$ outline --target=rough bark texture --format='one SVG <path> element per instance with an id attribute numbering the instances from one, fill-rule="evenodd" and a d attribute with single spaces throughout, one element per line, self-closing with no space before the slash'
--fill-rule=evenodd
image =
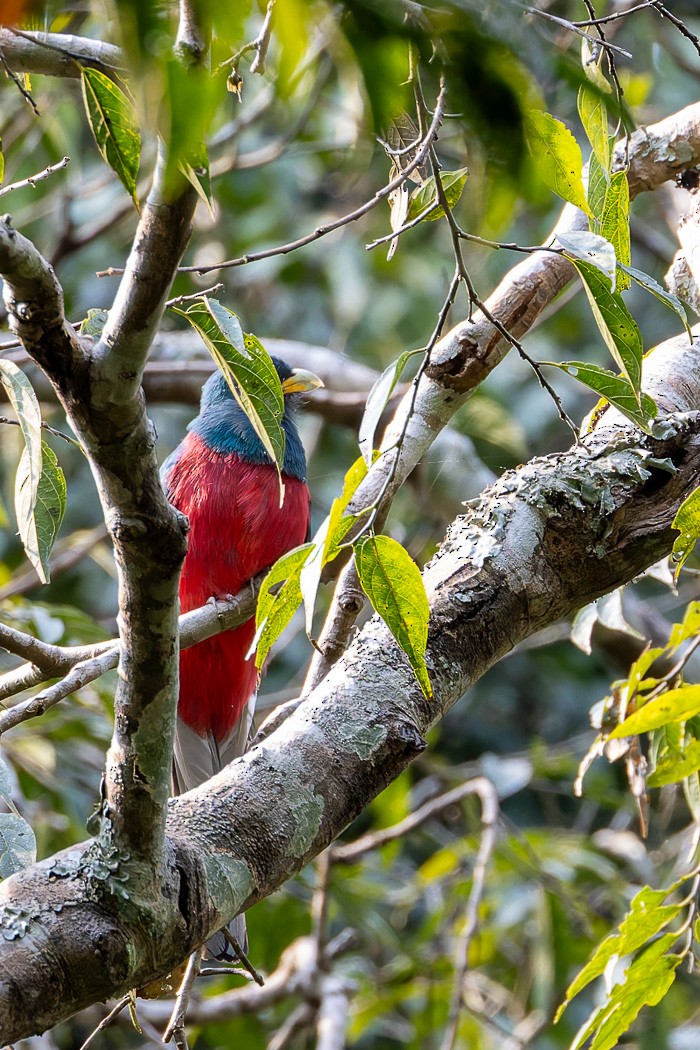
<path id="1" fill-rule="evenodd" d="M 582 447 L 539 459 L 504 475 L 449 531 L 445 543 L 424 573 L 432 610 L 427 658 L 436 698 L 427 703 L 383 623 L 372 619 L 324 681 L 275 733 L 200 789 L 170 802 L 167 827 L 165 876 L 159 907 L 139 896 L 122 855 L 106 856 L 87 843 L 13 877 L 0 887 L 0 923 L 6 943 L 0 962 L 0 1030 L 5 1041 L 41 1031 L 79 1008 L 160 976 L 235 912 L 274 890 L 324 847 L 424 746 L 424 733 L 491 666 L 522 639 L 627 580 L 669 551 L 675 534 L 670 526 L 678 503 L 700 482 L 700 345 L 681 337 L 662 345 L 646 361 L 647 387 L 667 415 L 658 425 L 658 436 L 650 440 L 610 408 Z"/>

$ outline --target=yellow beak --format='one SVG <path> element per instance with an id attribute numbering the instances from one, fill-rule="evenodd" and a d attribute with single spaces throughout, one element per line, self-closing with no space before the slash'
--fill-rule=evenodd
<path id="1" fill-rule="evenodd" d="M 285 395 L 302 392 L 324 387 L 324 383 L 316 374 L 304 369 L 293 369 L 291 375 L 282 382 L 282 390 Z"/>

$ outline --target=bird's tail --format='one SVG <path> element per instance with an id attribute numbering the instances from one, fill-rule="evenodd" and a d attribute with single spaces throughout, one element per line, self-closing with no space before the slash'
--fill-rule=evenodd
<path id="1" fill-rule="evenodd" d="M 217 743 L 212 735 L 201 736 L 179 718 L 177 720 L 174 750 L 173 773 L 173 794 L 181 794 L 203 784 L 226 765 L 245 752 L 251 732 L 255 707 L 254 693 L 226 741 Z M 225 930 L 229 931 L 232 939 L 247 953 L 248 947 L 245 915 L 239 915 L 234 918 L 228 926 L 212 936 L 205 944 L 206 957 L 223 961 L 238 962 L 239 957 Z"/>

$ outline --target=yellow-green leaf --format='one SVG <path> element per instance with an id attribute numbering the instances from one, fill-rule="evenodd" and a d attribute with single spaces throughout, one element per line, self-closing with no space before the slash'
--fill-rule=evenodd
<path id="1" fill-rule="evenodd" d="M 256 634 L 250 650 L 256 653 L 255 662 L 258 669 L 262 668 L 270 649 L 288 624 L 302 600 L 299 577 L 305 561 L 314 546 L 310 542 L 289 552 L 277 561 L 263 581 L 259 594 L 256 612 Z"/>
<path id="2" fill-rule="evenodd" d="M 672 557 L 676 563 L 675 576 L 677 578 L 683 565 L 694 549 L 697 540 L 700 535 L 700 488 L 693 491 L 681 504 L 673 520 L 672 527 L 680 533 L 673 546 Z"/>
<path id="3" fill-rule="evenodd" d="M 642 339 L 637 325 L 620 295 L 612 291 L 610 281 L 593 265 L 580 259 L 572 259 L 574 264 L 578 270 L 595 320 L 607 346 L 620 371 L 630 384 L 639 403 L 643 349 Z"/>
<path id="4" fill-rule="evenodd" d="M 97 147 L 106 162 L 115 172 L 137 206 L 136 183 L 140 160 L 141 140 L 130 101 L 121 89 L 103 73 L 96 69 L 81 67 L 81 81 L 85 108 Z"/>
<path id="5" fill-rule="evenodd" d="M 429 698 L 433 695 L 425 660 L 428 633 L 429 605 L 422 577 L 418 568 L 403 547 L 389 536 L 363 536 L 355 545 L 356 567 L 361 584 L 373 607 L 383 620 L 407 656 L 425 696 Z"/>
<path id="6" fill-rule="evenodd" d="M 572 376 L 597 393 L 626 416 L 647 434 L 651 433 L 651 422 L 657 413 L 657 408 L 652 398 L 643 392 L 639 400 L 627 379 L 587 362 L 570 361 L 568 362 L 541 362 L 558 368 Z"/>
<path id="7" fill-rule="evenodd" d="M 66 503 L 66 484 L 63 472 L 53 451 L 46 443 L 42 442 L 42 469 L 35 497 L 32 500 L 29 455 L 26 447 L 22 455 L 16 477 L 15 502 L 19 533 L 28 558 L 35 568 L 42 583 L 48 583 L 50 579 L 49 559 L 54 542 L 64 515 Z"/>
<path id="8" fill-rule="evenodd" d="M 610 735 L 613 738 L 622 738 L 653 730 L 672 722 L 681 722 L 700 713 L 700 685 L 686 685 L 678 688 L 669 690 L 648 702 L 642 707 L 628 716 L 625 720 L 616 727 Z"/>
<path id="9" fill-rule="evenodd" d="M 565 125 L 550 114 L 539 110 L 530 110 L 528 114 L 528 144 L 541 178 L 547 186 L 564 199 L 582 210 L 588 215 L 592 215 L 586 196 L 582 176 L 583 164 L 581 150 L 572 133 Z"/>
<path id="10" fill-rule="evenodd" d="M 603 237 L 613 245 L 618 263 L 623 267 L 629 265 L 631 257 L 629 214 L 629 187 L 626 171 L 618 171 L 612 174 L 606 196 L 601 220 L 600 231 Z M 617 291 L 622 291 L 630 286 L 630 277 L 622 268 L 618 273 Z"/>

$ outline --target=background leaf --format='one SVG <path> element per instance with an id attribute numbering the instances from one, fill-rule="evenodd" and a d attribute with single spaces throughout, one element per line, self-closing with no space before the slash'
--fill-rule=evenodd
<path id="1" fill-rule="evenodd" d="M 445 216 L 444 208 L 437 203 L 438 199 L 435 176 L 430 176 L 416 189 L 412 192 L 409 201 L 406 222 L 412 221 L 435 201 L 435 206 L 424 218 L 432 222 Z M 461 196 L 469 174 L 467 167 L 452 171 L 445 171 L 440 173 L 441 185 L 448 205 L 452 210 L 458 202 Z"/>

